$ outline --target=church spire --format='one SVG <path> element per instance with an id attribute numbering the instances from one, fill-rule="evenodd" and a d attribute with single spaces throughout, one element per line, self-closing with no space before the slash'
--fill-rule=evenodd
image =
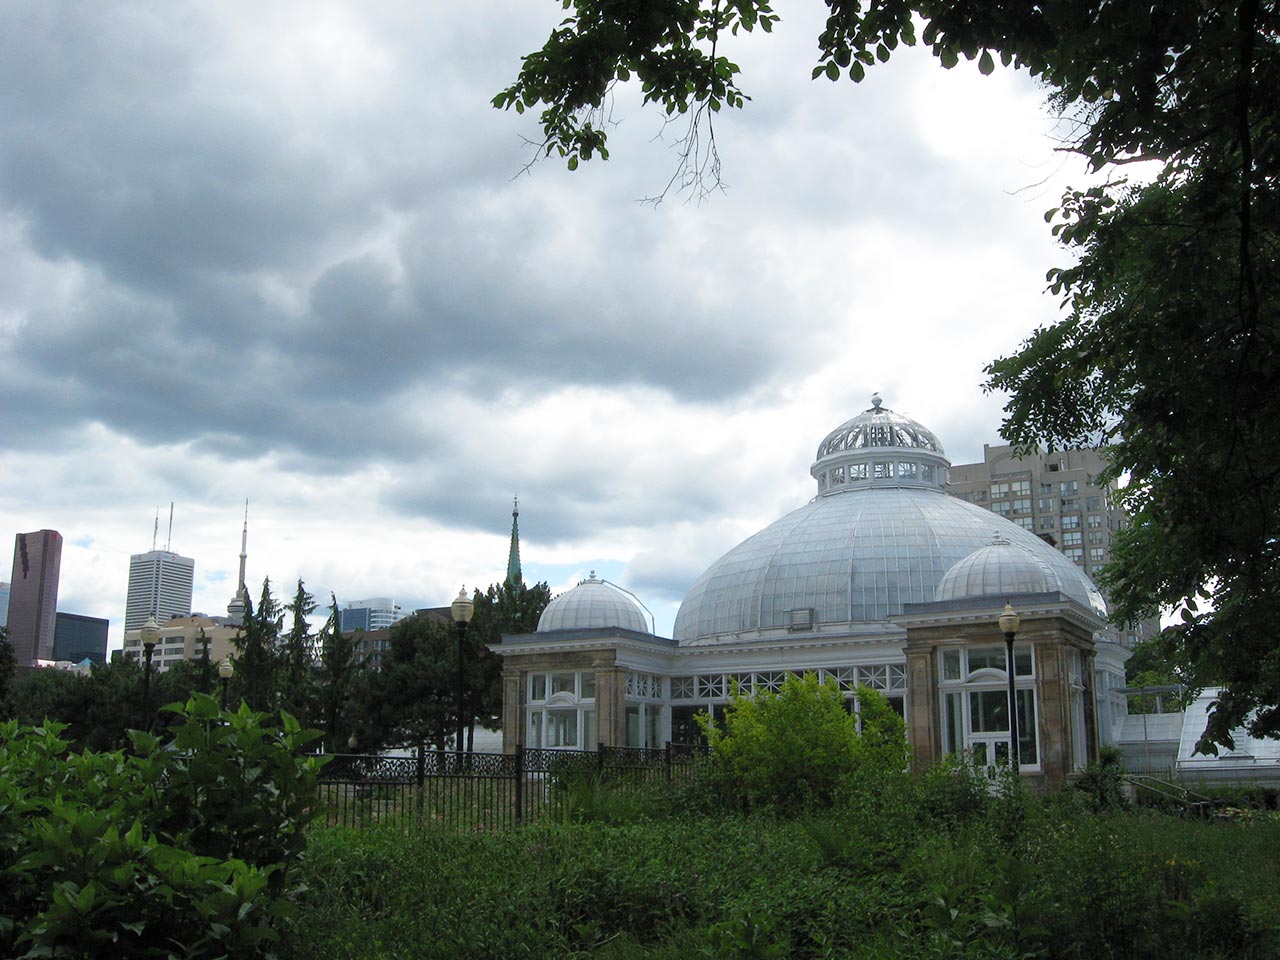
<path id="1" fill-rule="evenodd" d="M 514 583 L 521 582 L 522 576 L 519 546 L 518 517 L 518 497 L 513 499 L 513 508 L 512 515 L 513 519 L 506 578 L 507 582 Z"/>
<path id="2" fill-rule="evenodd" d="M 236 623 L 241 623 L 248 607 L 248 593 L 245 582 L 247 554 L 247 523 L 248 501 L 246 498 L 244 523 L 242 531 L 242 543 L 239 561 L 238 584 L 234 595 L 227 608 L 229 618 Z"/>

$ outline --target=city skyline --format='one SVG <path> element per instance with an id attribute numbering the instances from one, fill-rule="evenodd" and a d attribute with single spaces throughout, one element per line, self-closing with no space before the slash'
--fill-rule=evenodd
<path id="1" fill-rule="evenodd" d="M 942 71 L 926 50 L 902 51 L 858 85 L 809 80 L 823 8 L 789 10 L 772 35 L 727 40 L 753 101 L 715 121 L 727 190 L 699 206 L 674 195 L 657 207 L 635 202 L 660 190 L 672 172 L 671 137 L 630 87 L 618 90 L 610 160 L 570 172 L 552 158 L 524 172 L 537 119 L 493 110 L 489 102 L 563 14 L 558 4 L 495 0 L 482 17 L 464 4 L 392 2 L 367 9 L 329 2 L 140 10 L 124 2 L 58 9 L 23 1 L 0 9 L 0 277 L 0 530 L 62 529 L 67 608 L 112 620 L 111 647 L 119 647 L 130 555 L 151 531 L 156 505 L 178 502 L 172 543 L 196 561 L 192 609 L 219 616 L 235 590 L 244 499 L 253 501 L 246 587 L 255 599 L 265 574 L 284 598 L 300 576 L 319 600 L 391 596 L 405 608 L 446 604 L 463 584 L 482 588 L 504 578 L 512 496 L 519 496 L 524 574 L 562 591 L 594 570 L 636 592 L 666 625 L 695 575 L 736 541 L 811 496 L 803 479 L 823 433 L 866 407 L 871 394 L 936 431 L 954 462 L 973 462 L 996 436 L 1004 398 L 982 393 L 983 366 L 1060 313 L 1044 273 L 1067 262 L 1042 218 L 1066 186 L 1086 183 L 1030 78 L 999 68 L 987 78 L 970 62 Z"/>

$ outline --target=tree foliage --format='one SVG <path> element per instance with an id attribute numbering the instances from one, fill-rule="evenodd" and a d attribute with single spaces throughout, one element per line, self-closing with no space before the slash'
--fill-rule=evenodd
<path id="1" fill-rule="evenodd" d="M 290 617 L 290 629 L 281 642 L 279 686 L 280 708 L 294 715 L 307 727 L 313 724 L 315 694 L 314 685 L 315 637 L 306 618 L 317 608 L 313 596 L 305 590 L 303 581 L 299 578 L 293 600 L 284 607 Z"/>
<path id="2" fill-rule="evenodd" d="M 278 726 L 243 707 L 237 712 L 220 712 L 213 697 L 198 696 L 171 708 L 173 748 L 152 734 L 134 732 L 130 752 L 75 752 L 60 723 L 23 727 L 14 722 L 0 724 L 0 945 L 4 956 L 51 957 L 272 957 L 299 886 L 289 872 L 306 846 L 306 825 L 319 814 L 316 776 L 321 760 L 299 756 L 311 736 L 285 715 Z"/>
<path id="3" fill-rule="evenodd" d="M 257 609 L 246 599 L 243 631 L 235 641 L 237 650 L 233 688 L 252 710 L 264 710 L 274 707 L 277 693 L 277 673 L 280 660 L 278 646 L 284 615 L 278 603 L 272 595 L 269 578 L 264 578 Z"/>
<path id="4" fill-rule="evenodd" d="M 7 638 L 7 628 L 0 625 L 0 720 L 6 720 L 13 716 L 15 709 L 13 697 L 13 686 L 16 670 L 16 659 L 12 647 Z"/>
<path id="5" fill-rule="evenodd" d="M 319 640 L 320 655 L 316 680 L 316 717 L 325 734 L 325 745 L 331 753 L 343 751 L 354 729 L 356 708 L 354 694 L 359 682 L 361 666 L 352 634 L 343 634 L 340 628 L 339 608 L 335 596 L 331 595 L 330 615 L 321 632 Z"/>
<path id="6" fill-rule="evenodd" d="M 1183 622 L 1162 641 L 1194 685 L 1224 684 L 1201 746 L 1232 743 L 1231 730 L 1246 722 L 1256 735 L 1280 734 L 1280 648 L 1273 627 L 1280 618 L 1280 390 L 1276 390 L 1280 251 L 1280 7 L 1254 0 L 1210 4 L 1199 0 L 1051 0 L 1033 4 L 1004 0 L 824 0 L 829 14 L 818 40 L 813 77 L 858 80 L 901 47 L 922 44 L 948 69 L 965 57 L 990 74 L 997 58 L 1035 76 L 1074 132 L 1067 145 L 1110 179 L 1087 189 L 1071 190 L 1046 217 L 1074 262 L 1049 274 L 1050 290 L 1064 299 L 1065 319 L 1034 332 L 1018 352 L 989 366 L 987 388 L 1011 393 L 1001 434 L 1021 449 L 1110 444 L 1110 476 L 1129 478 L 1121 498 L 1134 523 L 1120 535 L 1104 578 L 1121 621 L 1139 620 L 1163 608 L 1180 610 Z M 705 193 L 720 175 L 710 118 L 724 105 L 742 107 L 747 99 L 727 50 L 736 32 L 773 26 L 777 16 L 763 0 L 673 0 L 641 4 L 603 0 L 563 0 L 569 13 L 541 49 L 525 58 L 516 81 L 493 100 L 498 108 L 540 109 L 544 151 L 578 161 L 607 154 L 604 115 L 613 87 L 636 77 L 645 96 L 671 116 L 691 117 L 674 183 Z M 1148 162 L 1141 184 L 1127 183 L 1122 173 L 1134 161 Z"/>
<path id="7" fill-rule="evenodd" d="M 452 748 L 457 715 L 457 641 L 452 625 L 434 620 L 422 613 L 414 613 L 391 626 L 388 646 L 382 655 L 379 669 L 365 674 L 359 699 L 363 705 L 355 724 L 360 750 L 365 751 L 388 745 L 413 745 L 444 749 Z"/>
<path id="8" fill-rule="evenodd" d="M 545 581 L 531 586 L 520 580 L 507 580 L 500 584 L 491 584 L 483 594 L 477 589 L 474 594 L 474 616 L 467 632 L 467 687 L 466 718 L 469 726 L 477 722 L 486 729 L 497 729 L 501 722 L 502 696 L 501 676 L 503 659 L 488 648 L 500 642 L 503 634 L 533 633 L 543 610 L 551 600 L 551 590 Z"/>
<path id="9" fill-rule="evenodd" d="M 904 723 L 880 693 L 862 686 L 857 689 L 858 714 L 847 711 L 845 698 L 834 682 L 820 683 L 814 674 L 797 677 L 789 673 L 778 692 L 761 691 L 752 696 L 735 692 L 726 711 L 723 730 L 706 714 L 698 717 L 726 791 L 749 807 L 767 806 L 785 810 L 829 807 L 846 796 L 859 776 L 875 780 L 887 774 L 902 774 L 908 762 Z"/>

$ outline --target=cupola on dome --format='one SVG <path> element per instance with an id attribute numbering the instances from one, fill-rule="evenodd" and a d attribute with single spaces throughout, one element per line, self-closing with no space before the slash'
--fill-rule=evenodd
<path id="1" fill-rule="evenodd" d="M 818 494 L 826 496 L 869 486 L 945 488 L 948 462 L 941 444 L 932 432 L 914 420 L 884 407 L 879 393 L 871 397 L 872 406 L 829 433 L 819 446 L 810 474 L 818 481 Z"/>
<path id="2" fill-rule="evenodd" d="M 593 569 L 588 577 L 550 602 L 542 613 L 537 628 L 539 633 L 555 630 L 594 628 L 614 628 L 649 633 L 650 628 L 637 601 L 623 590 L 597 577 Z"/>

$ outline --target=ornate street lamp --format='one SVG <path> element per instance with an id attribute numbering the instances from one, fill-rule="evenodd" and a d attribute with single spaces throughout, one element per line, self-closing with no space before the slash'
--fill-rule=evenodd
<path id="1" fill-rule="evenodd" d="M 218 673 L 221 683 L 221 709 L 226 711 L 228 703 L 228 691 L 229 683 L 234 673 L 234 666 L 229 657 L 221 661 L 218 666 Z"/>
<path id="2" fill-rule="evenodd" d="M 464 585 L 451 605 L 451 615 L 456 627 L 458 648 L 457 683 L 457 730 L 456 749 L 460 754 L 463 749 L 464 720 L 463 711 L 465 682 L 464 675 L 464 644 L 467 628 L 474 614 L 474 604 L 467 595 Z"/>
<path id="3" fill-rule="evenodd" d="M 1020 617 L 1008 601 L 998 621 L 1000 630 L 1004 635 L 1007 649 L 1008 707 L 1010 720 L 1011 754 L 1012 768 L 1015 776 L 1020 775 L 1020 750 L 1015 686 L 1014 641 L 1020 625 Z"/>
<path id="4" fill-rule="evenodd" d="M 153 654 L 159 638 L 160 629 L 155 619 L 154 615 L 150 615 L 140 630 L 141 640 L 144 651 L 145 659 L 143 683 L 143 712 L 147 730 L 151 729 L 150 702 L 150 685 Z"/>

